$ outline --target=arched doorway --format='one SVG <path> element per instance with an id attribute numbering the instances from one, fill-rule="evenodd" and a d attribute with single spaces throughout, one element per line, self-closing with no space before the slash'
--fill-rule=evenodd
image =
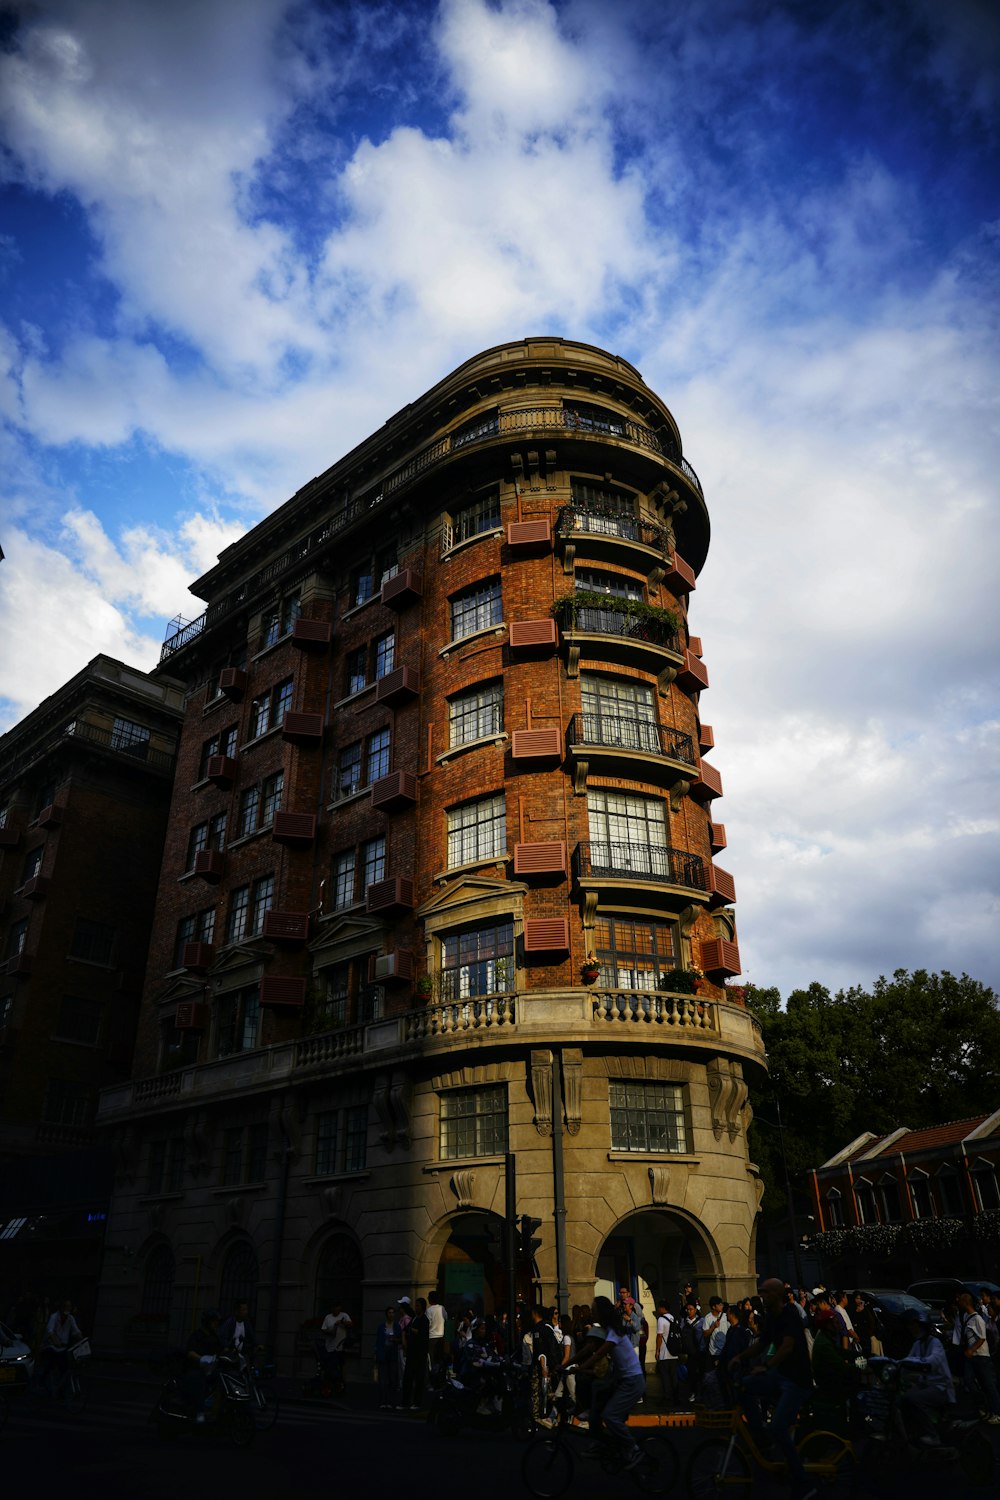
<path id="1" fill-rule="evenodd" d="M 226 1254 L 221 1271 L 219 1301 L 223 1317 L 228 1316 L 239 1302 L 244 1301 L 249 1304 L 251 1320 L 256 1321 L 256 1308 L 259 1278 L 258 1261 L 252 1245 L 247 1241 L 241 1240 L 232 1245 Z"/>
<path id="2" fill-rule="evenodd" d="M 336 1304 L 340 1304 L 353 1320 L 356 1330 L 360 1329 L 363 1305 L 362 1286 L 364 1270 L 362 1255 L 354 1240 L 346 1234 L 340 1233 L 331 1236 L 322 1247 L 317 1260 L 315 1291 L 315 1316 L 321 1319 L 329 1313 Z"/>
<path id="3" fill-rule="evenodd" d="M 683 1285 L 689 1281 L 706 1293 L 715 1290 L 719 1279 L 716 1257 L 703 1232 L 689 1220 L 667 1209 L 653 1208 L 639 1211 L 621 1220 L 606 1237 L 596 1259 L 594 1293 L 616 1300 L 620 1288 L 625 1287 L 636 1297 L 648 1317 L 657 1300 L 665 1297 L 672 1305 Z"/>
<path id="4" fill-rule="evenodd" d="M 438 1265 L 437 1290 L 450 1318 L 470 1306 L 478 1316 L 492 1316 L 506 1307 L 507 1287 L 503 1245 L 504 1222 L 499 1215 L 483 1210 L 460 1214 L 451 1221 L 449 1236 L 442 1249 Z"/>
<path id="5" fill-rule="evenodd" d="M 175 1275 L 175 1257 L 169 1245 L 161 1243 L 151 1251 L 146 1261 L 143 1277 L 138 1325 L 143 1337 L 155 1344 L 165 1344 L 169 1338 Z"/>

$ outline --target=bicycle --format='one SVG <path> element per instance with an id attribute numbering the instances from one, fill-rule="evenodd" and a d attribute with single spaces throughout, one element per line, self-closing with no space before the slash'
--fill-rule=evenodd
<path id="1" fill-rule="evenodd" d="M 639 1490 L 648 1495 L 664 1495 L 675 1486 L 680 1465 L 672 1440 L 660 1433 L 653 1434 L 640 1441 L 641 1461 L 626 1470 L 627 1453 L 611 1434 L 572 1428 L 563 1408 L 557 1427 L 530 1441 L 522 1456 L 521 1475 L 526 1489 L 539 1500 L 556 1500 L 570 1488 L 574 1480 L 577 1457 L 573 1451 L 575 1443 L 569 1434 L 578 1432 L 581 1439 L 588 1438 L 598 1446 L 597 1460 L 603 1472 L 609 1477 L 626 1471 Z"/>
<path id="2" fill-rule="evenodd" d="M 754 1467 L 774 1478 L 788 1481 L 788 1468 L 784 1457 L 772 1458 L 763 1453 L 744 1419 L 743 1407 L 720 1411 L 696 1410 L 696 1426 L 710 1432 L 727 1433 L 728 1437 L 710 1437 L 693 1451 L 685 1466 L 685 1484 L 691 1500 L 704 1500 L 723 1491 L 749 1496 L 754 1480 Z M 855 1452 L 851 1443 L 833 1432 L 814 1429 L 795 1444 L 808 1478 L 822 1485 L 824 1497 L 853 1494 L 856 1474 Z"/>
<path id="3" fill-rule="evenodd" d="M 61 1368 L 54 1362 L 37 1374 L 29 1389 L 33 1395 L 45 1394 L 49 1399 L 63 1402 L 67 1411 L 82 1411 L 86 1404 L 88 1392 L 83 1375 L 83 1366 L 91 1356 L 91 1346 L 88 1339 L 82 1339 L 65 1350 L 65 1361 Z"/>
<path id="4" fill-rule="evenodd" d="M 280 1404 L 274 1382 L 275 1368 L 273 1364 L 262 1365 L 242 1353 L 239 1359 L 238 1374 L 246 1389 L 256 1431 L 268 1431 L 274 1426 L 279 1414 Z"/>

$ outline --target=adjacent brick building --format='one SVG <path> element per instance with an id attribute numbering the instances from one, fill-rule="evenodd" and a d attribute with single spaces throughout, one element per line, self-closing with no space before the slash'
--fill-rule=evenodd
<path id="1" fill-rule="evenodd" d="M 745 1148 L 747 1079 L 765 1060 L 758 1026 L 724 981 L 739 971 L 731 877 L 713 861 L 726 836 L 711 810 L 722 789 L 700 703 L 709 675 L 687 614 L 710 535 L 704 496 L 671 414 L 628 363 L 586 345 L 535 338 L 493 349 L 461 366 L 239 541 L 192 587 L 208 608 L 166 639 L 161 670 L 185 682 L 187 699 L 133 1078 L 101 1101 L 120 1159 L 102 1300 L 104 1336 L 178 1336 L 201 1303 L 249 1295 L 284 1359 L 300 1327 L 337 1297 L 368 1327 L 387 1301 L 416 1288 L 495 1305 L 504 1278 L 493 1234 L 504 1211 L 504 1152 L 516 1153 L 519 1211 L 542 1219 L 536 1270 L 546 1296 L 589 1301 L 596 1287 L 631 1282 L 647 1299 L 690 1275 L 734 1295 L 752 1286 L 759 1185 Z"/>
<path id="2" fill-rule="evenodd" d="M 0 740 L 0 1225 L 0 1282 L 8 1291 L 24 1280 L 49 1295 L 75 1294 L 85 1309 L 91 1305 L 110 1181 L 106 1146 L 98 1146 L 94 1125 L 99 1090 L 129 1077 L 183 705 L 183 688 L 164 673 L 155 678 L 100 655 Z"/>

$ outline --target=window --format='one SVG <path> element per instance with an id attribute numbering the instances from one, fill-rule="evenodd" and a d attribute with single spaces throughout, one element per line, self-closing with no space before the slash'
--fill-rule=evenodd
<path id="1" fill-rule="evenodd" d="M 493 859 L 506 857 L 505 799 L 503 792 L 462 804 L 447 813 L 448 852 L 447 859 L 448 868 Z"/>
<path id="2" fill-rule="evenodd" d="M 218 997 L 216 1002 L 217 1034 L 216 1056 L 221 1057 L 257 1048 L 259 1025 L 259 990 L 256 985 Z"/>
<path id="3" fill-rule="evenodd" d="M 878 1218 L 875 1194 L 873 1185 L 865 1179 L 860 1179 L 853 1185 L 859 1224 L 866 1225 L 879 1223 Z"/>
<path id="4" fill-rule="evenodd" d="M 246 1240 L 233 1245 L 226 1256 L 220 1277 L 218 1302 L 223 1309 L 232 1309 L 245 1300 L 248 1304 L 251 1321 L 256 1323 L 256 1308 L 259 1279 L 259 1267 L 253 1247 Z"/>
<path id="5" fill-rule="evenodd" d="M 515 973 L 513 923 L 509 920 L 462 930 L 448 935 L 442 939 L 441 958 L 441 997 L 445 1002 L 507 992 L 513 990 Z"/>
<path id="6" fill-rule="evenodd" d="M 397 552 L 395 544 L 390 544 L 354 571 L 351 578 L 351 608 L 356 608 L 374 598 L 386 581 L 398 572 Z"/>
<path id="7" fill-rule="evenodd" d="M 255 831 L 258 825 L 260 805 L 260 785 L 253 785 L 243 790 L 240 797 L 239 813 L 237 828 L 237 836 L 241 838 L 246 836 Z"/>
<path id="8" fill-rule="evenodd" d="M 341 851 L 334 858 L 332 867 L 333 909 L 340 910 L 364 899 L 368 886 L 385 878 L 386 860 L 386 838 L 380 835 L 363 843 L 360 847 Z"/>
<path id="9" fill-rule="evenodd" d="M 361 691 L 366 687 L 368 680 L 368 647 L 364 646 L 356 649 L 349 653 L 346 659 L 346 690 L 348 697 Z"/>
<path id="10" fill-rule="evenodd" d="M 283 788 L 283 772 L 279 772 L 267 778 L 261 783 L 244 789 L 240 797 L 238 837 L 246 837 L 259 829 L 271 827 L 275 812 L 279 810 Z"/>
<path id="11" fill-rule="evenodd" d="M 223 1149 L 223 1183 L 227 1185 L 238 1184 L 242 1179 L 243 1141 L 243 1131 L 241 1127 L 231 1127 L 225 1130 Z"/>
<path id="12" fill-rule="evenodd" d="M 207 777 L 209 759 L 219 756 L 233 757 L 236 752 L 238 735 L 237 728 L 234 724 L 219 732 L 204 742 L 199 761 L 198 779 L 203 780 Z"/>
<path id="13" fill-rule="evenodd" d="M 844 1227 L 843 1203 L 841 1193 L 835 1188 L 831 1188 L 826 1195 L 826 1227 L 831 1229 Z"/>
<path id="14" fill-rule="evenodd" d="M 334 783 L 334 801 L 350 796 L 361 790 L 365 784 L 362 777 L 362 745 L 359 741 L 342 749 L 339 754 Z"/>
<path id="15" fill-rule="evenodd" d="M 25 918 L 12 924 L 9 929 L 5 953 L 6 958 L 15 957 L 24 951 L 28 933 L 29 919 Z"/>
<path id="16" fill-rule="evenodd" d="M 267 1121 L 252 1123 L 247 1127 L 239 1126 L 226 1128 L 223 1140 L 223 1185 L 236 1185 L 263 1181 L 266 1174 L 268 1131 Z"/>
<path id="17" fill-rule="evenodd" d="M 115 928 L 105 924 L 78 917 L 69 955 L 76 959 L 107 967 L 112 965 L 116 932 Z"/>
<path id="18" fill-rule="evenodd" d="M 369 886 L 385 878 L 386 858 L 386 840 L 384 836 L 379 836 L 366 842 L 361 848 L 361 860 L 363 876 L 363 891 L 367 891 Z"/>
<path id="19" fill-rule="evenodd" d="M 444 1160 L 502 1155 L 508 1148 L 507 1095 L 504 1083 L 444 1092 L 440 1098 L 440 1158 Z"/>
<path id="20" fill-rule="evenodd" d="M 998 1190 L 995 1167 L 989 1160 L 979 1159 L 971 1167 L 970 1171 L 974 1194 L 979 1212 L 986 1213 L 1000 1208 L 1000 1194 Z"/>
<path id="21" fill-rule="evenodd" d="M 670 878 L 665 802 L 661 799 L 631 794 L 590 790 L 588 794 L 588 805 L 591 863 L 594 868 L 616 870 L 661 878 Z"/>
<path id="22" fill-rule="evenodd" d="M 210 907 L 188 915 L 179 921 L 175 943 L 174 967 L 182 967 L 184 948 L 189 943 L 202 942 L 210 944 L 214 941 L 215 919 L 215 907 Z"/>
<path id="23" fill-rule="evenodd" d="M 185 1160 L 185 1143 L 183 1137 L 178 1136 L 150 1141 L 150 1150 L 148 1180 L 148 1191 L 153 1194 L 181 1191 L 183 1187 Z"/>
<path id="24" fill-rule="evenodd" d="M 287 596 L 262 617 L 261 649 L 267 648 L 291 632 L 295 622 L 301 615 L 301 596 L 296 592 Z"/>
<path id="25" fill-rule="evenodd" d="M 283 772 L 278 772 L 265 779 L 262 786 L 260 827 L 268 827 L 272 824 L 276 812 L 280 810 L 281 800 L 283 789 Z"/>
<path id="26" fill-rule="evenodd" d="M 340 1026 L 347 1022 L 350 991 L 351 965 L 345 962 L 333 967 L 327 978 L 321 1021 L 328 1026 Z"/>
<path id="27" fill-rule="evenodd" d="M 320 1113 L 317 1120 L 316 1175 L 330 1175 L 364 1171 L 366 1164 L 368 1110 L 366 1105 L 357 1105 Z"/>
<path id="28" fill-rule="evenodd" d="M 250 740 L 256 739 L 280 726 L 291 707 L 293 694 L 293 679 L 287 679 L 261 695 L 252 700 L 250 719 Z"/>
<path id="29" fill-rule="evenodd" d="M 333 797 L 337 800 L 353 795 L 388 774 L 390 763 L 390 731 L 387 727 L 373 732 L 363 744 L 359 741 L 344 748 L 340 753 L 334 781 Z"/>
<path id="30" fill-rule="evenodd" d="M 394 669 L 395 655 L 395 633 L 391 631 L 375 639 L 375 678 L 378 680 L 389 674 Z"/>
<path id="31" fill-rule="evenodd" d="M 111 748 L 139 759 L 145 759 L 148 751 L 150 736 L 150 730 L 144 726 L 125 719 L 115 718 L 111 738 Z"/>
<path id="32" fill-rule="evenodd" d="M 599 674 L 581 673 L 581 699 L 583 739 L 585 743 L 620 747 L 658 754 L 661 748 L 653 688 L 645 684 Z"/>
<path id="33" fill-rule="evenodd" d="M 451 445 L 453 450 L 482 439 L 499 433 L 499 412 L 495 410 L 485 414 L 481 414 L 452 434 Z"/>
<path id="34" fill-rule="evenodd" d="M 666 923 L 611 916 L 597 918 L 594 933 L 594 951 L 600 966 L 599 984 L 611 988 L 644 991 L 664 988 L 663 976 L 676 967 L 676 944 L 674 927 Z"/>
<path id="35" fill-rule="evenodd" d="M 581 403 L 566 403 L 563 410 L 566 425 L 580 431 L 601 433 L 616 436 L 624 436 L 626 431 L 626 419 L 611 411 L 594 405 Z"/>
<path id="36" fill-rule="evenodd" d="M 640 601 L 644 599 L 644 584 L 639 580 L 619 574 L 589 569 L 577 569 L 574 579 L 574 589 L 578 592 L 592 592 L 606 594 L 613 598 L 620 598 Z"/>
<path id="37" fill-rule="evenodd" d="M 95 1047 L 100 1038 L 102 1007 L 98 1001 L 74 996 L 64 996 L 61 1002 L 54 1035 L 59 1039 Z"/>
<path id="38" fill-rule="evenodd" d="M 581 481 L 574 480 L 572 484 L 572 500 L 577 522 L 585 521 L 581 528 L 591 533 L 609 535 L 631 540 L 640 540 L 642 535 L 633 497 L 625 492 L 593 486 Z"/>
<path id="39" fill-rule="evenodd" d="M 901 1203 L 898 1185 L 895 1177 L 890 1174 L 884 1174 L 879 1181 L 879 1192 L 882 1208 L 882 1221 L 889 1223 L 899 1222 L 902 1218 Z"/>
<path id="40" fill-rule="evenodd" d="M 500 530 L 501 524 L 500 495 L 498 491 L 454 513 L 450 525 L 446 523 L 444 542 L 445 550 L 483 533 Z"/>
<path id="41" fill-rule="evenodd" d="M 925 1172 L 918 1169 L 909 1174 L 908 1183 L 914 1218 L 918 1220 L 934 1218 L 934 1209 L 929 1178 Z"/>
<path id="42" fill-rule="evenodd" d="M 355 885 L 356 851 L 352 849 L 341 852 L 334 857 L 332 871 L 333 897 L 333 910 L 339 911 L 355 903 Z"/>
<path id="43" fill-rule="evenodd" d="M 937 1182 L 941 1212 L 943 1217 L 963 1217 L 968 1211 L 958 1174 L 952 1166 L 945 1164 L 938 1171 Z"/>
<path id="44" fill-rule="evenodd" d="M 682 1086 L 656 1081 L 628 1080 L 610 1080 L 609 1085 L 612 1149 L 618 1151 L 641 1152 L 686 1152 L 689 1147 Z"/>
<path id="45" fill-rule="evenodd" d="M 372 733 L 368 738 L 366 746 L 367 768 L 367 782 L 372 784 L 388 774 L 389 770 L 390 742 L 390 732 L 388 728 L 383 728 Z"/>
<path id="46" fill-rule="evenodd" d="M 449 701 L 449 743 L 451 748 L 503 733 L 503 686 L 501 681 L 477 687 L 462 693 Z"/>
<path id="47" fill-rule="evenodd" d="M 96 1100 L 94 1090 L 88 1085 L 77 1082 L 51 1079 L 47 1085 L 43 1107 L 43 1118 L 46 1123 L 63 1126 L 80 1128 L 89 1126 L 93 1120 Z"/>
<path id="48" fill-rule="evenodd" d="M 54 803 L 56 791 L 56 785 L 53 780 L 45 783 L 38 789 L 35 800 L 35 812 L 36 816 L 46 808 Z"/>
<path id="49" fill-rule="evenodd" d="M 264 914 L 272 907 L 274 879 L 272 874 L 256 880 L 253 884 L 236 888 L 231 892 L 226 934 L 226 943 L 233 943 L 259 934 L 262 928 Z"/>
<path id="50" fill-rule="evenodd" d="M 44 856 L 44 844 L 26 854 L 21 875 L 21 884 L 26 884 L 39 874 Z"/>
<path id="51" fill-rule="evenodd" d="M 220 812 L 192 828 L 189 839 L 186 864 L 185 869 L 191 871 L 194 867 L 195 857 L 198 853 L 208 850 L 224 850 L 226 838 L 227 816 L 226 812 Z"/>
<path id="52" fill-rule="evenodd" d="M 321 1030 L 325 1027 L 335 1028 L 350 1023 L 362 1023 L 380 1019 L 384 1003 L 384 986 L 367 982 L 369 955 L 365 954 L 353 960 L 339 963 L 327 971 L 324 997 L 318 1019 Z"/>
<path id="53" fill-rule="evenodd" d="M 451 635 L 453 640 L 461 639 L 477 632 L 502 623 L 502 604 L 500 579 L 498 578 L 477 584 L 454 597 L 451 602 Z"/>
<path id="54" fill-rule="evenodd" d="M 251 1182 L 265 1181 L 267 1173 L 268 1126 L 266 1121 L 251 1124 L 248 1129 L 247 1150 L 247 1180 Z"/>

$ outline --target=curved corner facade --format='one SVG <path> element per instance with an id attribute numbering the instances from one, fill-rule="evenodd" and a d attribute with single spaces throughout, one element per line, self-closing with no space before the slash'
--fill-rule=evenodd
<path id="1" fill-rule="evenodd" d="M 694 1277 L 734 1296 L 752 1288 L 758 1183 L 746 1151 L 747 1087 L 765 1060 L 759 1029 L 729 979 L 739 974 L 733 880 L 714 860 L 726 839 L 713 807 L 722 790 L 701 705 L 709 674 L 688 614 L 710 535 L 704 496 L 670 413 L 629 364 L 588 345 L 534 338 L 488 351 L 463 365 L 227 551 L 196 587 L 207 611 L 168 637 L 161 670 L 186 684 L 188 696 L 133 1082 L 103 1095 L 100 1120 L 114 1133 L 119 1164 L 101 1304 L 105 1337 L 176 1339 L 202 1302 L 249 1296 L 282 1361 L 289 1364 L 311 1320 L 340 1299 L 368 1334 L 388 1300 L 437 1286 L 447 1301 L 501 1305 L 506 1277 L 497 1231 L 505 1206 L 505 1154 L 516 1156 L 517 1212 L 540 1219 L 536 1257 L 517 1266 L 520 1287 L 574 1303 L 628 1283 L 647 1301 Z"/>

